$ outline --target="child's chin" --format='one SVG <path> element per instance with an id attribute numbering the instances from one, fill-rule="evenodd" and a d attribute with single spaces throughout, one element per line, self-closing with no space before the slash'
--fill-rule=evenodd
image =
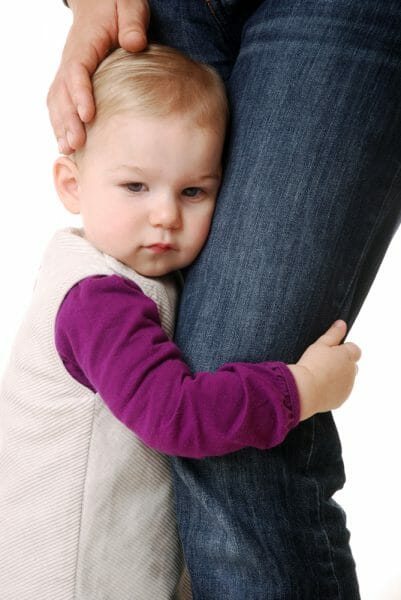
<path id="1" fill-rule="evenodd" d="M 173 268 L 168 268 L 160 266 L 159 267 L 155 266 L 151 267 L 145 267 L 137 266 L 139 267 L 133 269 L 137 272 L 137 273 L 145 277 L 161 277 L 165 275 L 166 275 L 174 270 Z"/>

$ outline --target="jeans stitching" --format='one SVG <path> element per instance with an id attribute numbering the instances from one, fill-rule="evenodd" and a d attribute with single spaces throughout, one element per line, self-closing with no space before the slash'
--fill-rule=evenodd
<path id="1" fill-rule="evenodd" d="M 318 480 L 314 477 L 310 475 L 316 490 L 317 514 L 319 529 L 323 534 L 326 547 L 330 557 L 330 562 L 332 574 L 337 588 L 338 599 L 339 597 L 340 589 L 333 558 L 332 544 L 331 544 L 327 529 L 321 510 L 321 492 Z M 309 471 L 315 444 L 316 430 L 316 420 L 314 416 L 312 419 L 312 437 L 306 463 L 306 470 Z M 320 578 L 318 577 L 314 577 L 319 589 Z"/>
<path id="2" fill-rule="evenodd" d="M 306 463 L 306 470 L 309 471 L 311 461 L 314 448 L 315 436 L 315 418 L 312 418 L 312 438 L 310 446 L 310 448 Z"/>
<path id="3" fill-rule="evenodd" d="M 204 0 L 205 4 L 213 18 L 223 36 L 226 41 L 230 41 L 230 37 L 227 30 L 227 25 L 223 20 L 218 14 L 216 9 L 215 8 L 212 3 L 212 0 Z"/>
<path id="4" fill-rule="evenodd" d="M 392 188 L 392 184 L 388 192 L 384 198 L 374 226 L 372 229 L 370 234 L 360 255 L 354 271 L 354 274 L 344 295 L 343 301 L 340 306 L 338 314 L 340 314 L 347 303 L 353 289 L 354 289 L 355 283 L 359 274 L 365 258 L 371 246 L 380 223 L 381 223 L 386 213 L 386 209 L 391 210 L 391 203 L 387 208 L 387 200 Z M 394 176 L 393 181 L 396 179 L 401 171 L 401 166 L 399 166 Z"/>
<path id="5" fill-rule="evenodd" d="M 333 558 L 332 544 L 331 544 L 324 518 L 321 512 L 321 492 L 320 487 L 318 482 L 315 478 L 314 481 L 316 487 L 318 502 L 318 516 L 321 527 L 322 532 L 323 532 L 327 548 L 329 553 L 330 559 L 331 570 L 337 587 L 337 596 L 339 600 L 340 600 L 340 590 L 339 581 L 337 577 L 336 570 Z M 319 584 L 320 578 L 317 583 Z"/>

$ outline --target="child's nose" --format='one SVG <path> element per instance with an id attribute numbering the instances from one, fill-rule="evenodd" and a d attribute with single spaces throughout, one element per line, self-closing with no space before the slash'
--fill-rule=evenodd
<path id="1" fill-rule="evenodd" d="M 181 212 L 179 203 L 175 198 L 166 196 L 158 200 L 153 207 L 149 217 L 150 222 L 152 226 L 159 226 L 168 229 L 178 229 L 181 225 Z"/>

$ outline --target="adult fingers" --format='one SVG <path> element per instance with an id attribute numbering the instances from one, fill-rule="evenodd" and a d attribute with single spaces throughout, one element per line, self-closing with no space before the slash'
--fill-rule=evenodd
<path id="1" fill-rule="evenodd" d="M 95 106 L 92 94 L 91 76 L 99 63 L 106 54 L 110 46 L 110 40 L 106 36 L 102 40 L 100 34 L 96 34 L 96 30 L 91 34 L 96 42 L 80 37 L 82 33 L 79 28 L 73 26 L 68 37 L 60 65 L 48 94 L 47 103 L 51 122 L 62 153 L 68 154 L 82 146 L 86 138 L 83 122 L 89 122 L 95 114 Z"/>
<path id="2" fill-rule="evenodd" d="M 92 92 L 91 77 L 100 63 L 116 42 L 114 27 L 111 23 L 107 26 L 99 22 L 92 22 L 89 26 L 85 26 L 85 20 L 83 24 L 79 22 L 73 24 L 67 39 L 59 69 L 56 78 L 64 83 L 82 121 L 88 122 L 94 117 L 95 107 Z"/>
<path id="3" fill-rule="evenodd" d="M 90 2 L 76 5 L 74 12 L 74 20 L 66 41 L 58 71 L 49 91 L 47 100 L 50 119 L 61 149 L 65 153 L 69 153 L 83 145 L 85 138 L 85 130 L 82 122 L 88 122 L 94 117 L 95 109 L 90 78 L 98 65 L 117 41 L 117 32 L 116 13 L 114 0 L 110 0 L 101 5 L 102 10 L 95 11 L 96 5 L 91 12 Z"/>
<path id="4" fill-rule="evenodd" d="M 68 89 L 71 99 L 82 122 L 88 122 L 94 117 L 95 111 L 95 106 L 92 91 L 92 86 L 90 76 L 91 73 L 86 65 L 79 62 L 72 62 L 69 69 L 66 72 Z"/>
<path id="5" fill-rule="evenodd" d="M 84 108 L 80 108 L 80 113 L 77 109 L 77 97 L 73 100 L 66 78 L 61 72 L 57 74 L 48 94 L 47 101 L 50 119 L 57 139 L 60 152 L 65 154 L 69 154 L 83 145 L 85 141 L 86 135 L 84 126 L 81 120 L 81 115 L 85 120 L 89 120 L 93 116 L 94 108 L 91 91 L 87 89 L 87 93 L 91 96 L 84 103 L 81 95 L 78 100 Z"/>
<path id="6" fill-rule="evenodd" d="M 145 48 L 147 44 L 147 37 L 146 32 L 149 22 L 150 12 L 147 0 L 118 0 L 117 4 L 118 24 L 118 36 L 119 44 L 125 49 L 132 52 L 139 51 Z"/>
<path id="7" fill-rule="evenodd" d="M 74 21 L 67 39 L 60 66 L 47 97 L 50 119 L 62 153 L 68 154 L 82 146 L 86 138 L 84 124 L 92 119 L 95 113 L 95 106 L 92 94 L 91 77 L 97 66 L 110 50 L 119 43 L 128 50 L 140 50 L 146 46 L 146 30 L 149 19 L 149 8 L 147 0 L 109 0 L 99 7 L 90 7 L 95 1 L 77 4 L 74 11 Z"/>
<path id="8" fill-rule="evenodd" d="M 84 144 L 86 135 L 84 127 L 77 113 L 76 108 L 63 81 L 55 79 L 49 92 L 47 101 L 51 123 L 53 127 L 57 141 L 60 153 L 69 154 Z"/>

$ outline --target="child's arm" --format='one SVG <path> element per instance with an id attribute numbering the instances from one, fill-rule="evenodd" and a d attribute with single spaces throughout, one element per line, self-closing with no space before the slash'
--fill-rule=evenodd
<path id="1" fill-rule="evenodd" d="M 132 282 L 117 276 L 87 278 L 70 290 L 59 311 L 56 326 L 56 346 L 63 361 L 70 373 L 83 384 L 98 392 L 115 416 L 138 435 L 148 445 L 165 453 L 197 458 L 228 453 L 249 446 L 265 449 L 279 444 L 300 420 L 300 400 L 292 373 L 286 365 L 278 362 L 226 364 L 214 373 L 199 373 L 192 375 L 184 362 L 176 345 L 169 341 L 161 327 L 156 305 Z M 302 365 L 294 371 L 303 394 L 303 381 L 309 382 L 312 371 Z M 318 401 L 313 399 L 313 412 L 318 412 Z M 324 410 L 334 408 L 326 402 Z"/>

